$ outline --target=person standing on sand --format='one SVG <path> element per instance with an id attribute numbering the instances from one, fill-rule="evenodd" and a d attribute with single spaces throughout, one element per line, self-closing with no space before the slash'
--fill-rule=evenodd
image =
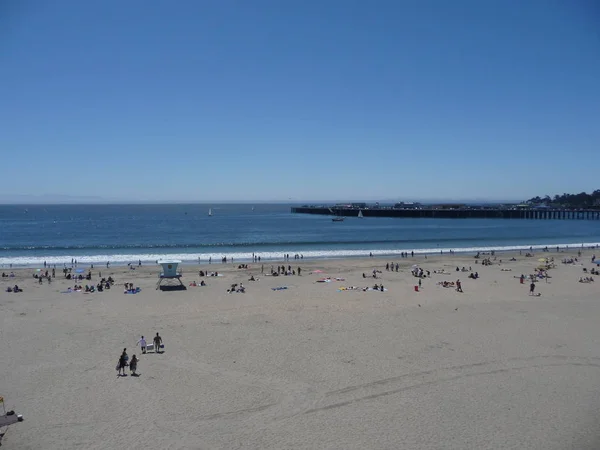
<path id="1" fill-rule="evenodd" d="M 535 287 L 535 283 L 532 281 L 530 285 L 530 295 L 534 295 Z"/>
<path id="2" fill-rule="evenodd" d="M 461 292 L 461 293 L 463 292 L 462 287 L 462 285 L 459 279 L 457 279 L 456 284 L 456 290 L 457 292 Z"/>
<path id="3" fill-rule="evenodd" d="M 130 367 L 131 375 L 134 376 L 138 376 L 136 372 L 138 360 L 136 357 L 136 355 L 133 355 L 130 363 Z"/>
<path id="4" fill-rule="evenodd" d="M 126 348 L 124 348 L 118 362 L 117 369 L 119 372 L 118 376 L 126 376 L 125 370 L 127 366 L 128 356 L 126 352 Z"/>
<path id="5" fill-rule="evenodd" d="M 146 348 L 147 344 L 145 339 L 144 336 L 141 336 L 141 338 L 137 343 L 136 345 L 140 345 L 141 350 L 143 354 L 146 354 Z"/>
<path id="6" fill-rule="evenodd" d="M 155 353 L 160 353 L 160 347 L 162 343 L 162 338 L 160 337 L 158 332 L 157 331 L 156 335 L 153 340 L 155 349 Z"/>

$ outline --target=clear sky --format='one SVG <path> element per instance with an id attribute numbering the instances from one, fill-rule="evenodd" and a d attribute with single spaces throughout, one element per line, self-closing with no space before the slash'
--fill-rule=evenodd
<path id="1" fill-rule="evenodd" d="M 99 196 L 106 199 L 167 201 L 379 199 L 521 199 L 539 195 L 600 189 L 600 8 L 594 0 L 413 0 L 273 0 L 81 1 L 4 0 L 0 2 L 0 145 L 3 198 L 25 195 Z"/>

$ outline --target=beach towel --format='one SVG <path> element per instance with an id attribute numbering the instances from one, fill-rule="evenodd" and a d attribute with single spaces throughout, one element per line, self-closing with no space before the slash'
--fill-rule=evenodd
<path id="1" fill-rule="evenodd" d="M 281 286 L 280 287 L 270 288 L 274 291 L 283 290 L 285 290 L 289 288 L 286 286 Z"/>
<path id="2" fill-rule="evenodd" d="M 124 291 L 124 294 L 136 294 L 140 292 L 141 292 L 141 288 L 138 287 L 134 290 L 132 290 Z"/>
<path id="3" fill-rule="evenodd" d="M 0 416 L 0 427 L 11 425 L 18 422 L 20 420 L 19 419 L 18 415 L 13 413 L 14 414 Z"/>

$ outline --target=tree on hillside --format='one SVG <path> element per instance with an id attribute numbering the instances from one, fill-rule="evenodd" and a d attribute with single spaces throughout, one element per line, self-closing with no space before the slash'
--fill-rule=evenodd
<path id="1" fill-rule="evenodd" d="M 551 197 L 547 195 L 543 198 L 537 196 L 527 201 L 530 203 L 537 204 L 547 203 L 557 207 L 572 208 L 600 208 L 600 189 L 598 189 L 589 194 L 583 192 L 576 194 L 572 194 L 564 193 L 561 195 L 558 194 L 551 198 Z"/>

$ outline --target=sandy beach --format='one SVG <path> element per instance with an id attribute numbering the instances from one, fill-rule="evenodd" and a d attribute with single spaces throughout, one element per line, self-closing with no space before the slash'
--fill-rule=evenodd
<path id="1" fill-rule="evenodd" d="M 538 252 L 530 258 L 517 254 L 501 254 L 488 266 L 476 264 L 473 255 L 447 255 L 396 259 L 398 272 L 384 269 L 390 258 L 278 262 L 302 270 L 302 275 L 273 277 L 261 274 L 261 264 L 250 264 L 248 269 L 237 269 L 238 263 L 183 267 L 183 283 L 199 282 L 198 269 L 220 272 L 224 276 L 203 278 L 208 285 L 170 292 L 155 290 L 159 266 L 93 268 L 93 279 L 78 284 L 97 284 L 99 272 L 116 280 L 110 291 L 62 293 L 75 282 L 64 279 L 59 269 L 54 283 L 39 285 L 31 269 L 2 269 L 16 277 L 0 279 L 0 391 L 8 408 L 25 415 L 25 422 L 10 426 L 2 442 L 6 449 L 459 449 L 597 449 L 600 445 L 597 423 L 600 412 L 600 278 L 594 283 L 577 282 L 594 265 L 589 262 L 594 251 L 585 249 L 577 264 L 562 264 L 561 259 L 578 257 L 576 249 L 564 252 Z M 556 267 L 547 271 L 552 278 L 536 281 L 536 296 L 529 296 L 529 281 L 521 284 L 518 276 L 534 273 L 540 258 L 554 258 Z M 139 357 L 138 376 L 119 377 L 114 367 L 123 348 Z M 164 354 L 142 354 L 136 343 L 142 334 L 150 340 L 158 331 L 165 342 Z M 430 273 L 417 293 L 418 280 L 410 273 L 415 263 Z M 437 284 L 460 279 L 464 293 Z M 139 294 L 123 294 L 123 283 L 141 287 Z M 456 266 L 477 270 L 480 279 L 472 280 Z M 227 293 L 233 283 L 244 283 L 246 293 Z M 359 289 L 383 283 L 386 292 Z M 4 292 L 17 283 L 23 293 Z M 373 269 L 381 270 L 376 281 L 371 277 Z M 316 282 L 328 276 L 332 282 Z M 354 285 L 358 290 L 339 290 Z M 271 261 L 263 267 L 269 273 Z"/>

